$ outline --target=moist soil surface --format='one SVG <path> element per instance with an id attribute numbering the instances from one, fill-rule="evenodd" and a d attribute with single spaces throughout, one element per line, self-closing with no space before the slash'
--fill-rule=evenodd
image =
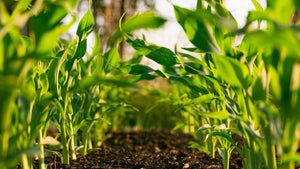
<path id="1" fill-rule="evenodd" d="M 101 169 L 117 169 L 130 168 L 134 169 L 175 168 L 186 169 L 190 168 L 205 169 L 222 169 L 223 167 L 221 158 L 217 153 L 215 159 L 206 154 L 196 149 L 189 148 L 188 143 L 191 141 L 196 141 L 191 135 L 173 131 L 116 131 L 107 133 L 107 138 L 103 143 L 100 150 L 91 150 L 85 157 L 78 154 L 77 159 L 70 162 L 70 165 L 66 165 L 62 164 L 59 157 L 53 154 L 48 157 L 46 157 L 45 162 L 49 166 L 46 168 L 55 169 L 65 168 L 70 169 L 82 168 Z M 230 162 L 230 169 L 238 169 L 242 168 L 242 159 L 236 150 L 234 150 L 231 155 Z M 237 141 L 240 148 L 243 143 L 241 138 L 237 136 L 233 136 L 233 139 Z M 38 162 L 34 161 L 34 168 L 38 168 Z"/>

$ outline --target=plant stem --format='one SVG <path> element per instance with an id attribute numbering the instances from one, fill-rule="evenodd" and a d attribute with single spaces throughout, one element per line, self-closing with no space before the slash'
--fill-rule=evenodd
<path id="1" fill-rule="evenodd" d="M 42 144 L 42 140 L 43 136 L 42 131 L 42 127 L 39 131 L 38 142 L 39 148 L 41 152 L 40 156 L 39 157 L 39 169 L 45 169 L 44 156 L 44 146 Z"/>
<path id="2" fill-rule="evenodd" d="M 224 155 L 223 162 L 223 168 L 225 169 L 229 169 L 229 163 L 230 155 L 230 151 L 226 150 Z"/>
<path id="3" fill-rule="evenodd" d="M 88 144 L 88 133 L 86 132 L 84 132 L 82 136 L 83 142 L 83 149 L 81 149 L 81 155 L 86 155 L 87 154 Z M 87 131 L 85 130 L 84 130 L 82 131 Z"/>
<path id="4" fill-rule="evenodd" d="M 272 169 L 277 169 L 276 159 L 275 148 L 275 144 L 272 135 L 270 125 L 266 124 L 266 122 L 263 118 L 261 121 L 262 127 L 263 125 L 262 130 L 263 131 L 265 138 L 265 149 L 266 155 L 265 157 L 267 168 Z"/>
<path id="5" fill-rule="evenodd" d="M 69 164 L 69 152 L 67 138 L 65 122 L 66 116 L 65 108 L 64 110 L 60 102 L 58 100 L 57 104 L 59 111 L 61 115 L 60 123 L 61 133 L 61 138 L 63 149 L 63 164 Z"/>
<path id="6" fill-rule="evenodd" d="M 76 160 L 77 158 L 76 159 L 75 146 L 74 134 L 72 120 L 72 115 L 69 115 L 69 119 L 70 123 L 69 121 L 70 129 L 70 148 L 71 158 L 72 160 Z"/>
<path id="7" fill-rule="evenodd" d="M 27 156 L 24 152 L 24 155 L 23 153 L 21 157 L 22 163 L 22 168 L 25 169 L 30 169 Z"/>
<path id="8" fill-rule="evenodd" d="M 213 139 L 213 137 L 209 137 L 207 141 L 209 153 L 210 151 L 212 158 L 215 158 L 215 145 Z"/>
<path id="9" fill-rule="evenodd" d="M 61 134 L 62 139 L 63 151 L 63 164 L 69 164 L 69 155 L 68 146 L 66 134 L 65 120 L 64 116 L 65 118 L 65 115 L 63 115 L 61 121 L 61 128 L 62 136 Z M 64 113 L 65 112 L 61 113 L 64 114 Z"/>
<path id="10" fill-rule="evenodd" d="M 1 122 L 0 125 L 0 156 L 1 160 L 6 160 L 8 155 L 9 137 L 10 134 L 9 129 L 12 117 L 11 119 L 11 115 L 12 116 L 14 100 L 15 96 L 15 92 L 9 92 L 4 90 L 0 90 L 0 106 L 1 104 L 0 117 Z"/>

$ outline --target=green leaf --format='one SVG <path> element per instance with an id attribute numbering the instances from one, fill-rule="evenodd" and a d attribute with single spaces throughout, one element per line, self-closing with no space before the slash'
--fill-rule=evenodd
<path id="1" fill-rule="evenodd" d="M 56 43 L 61 32 L 64 28 L 60 26 L 59 25 L 64 17 L 68 14 L 68 11 L 63 6 L 53 3 L 49 1 L 47 4 L 45 12 L 42 13 L 31 18 L 29 23 L 29 27 L 30 27 L 32 32 L 31 32 L 34 36 L 34 43 L 36 47 L 33 53 L 34 57 L 40 58 L 44 56 L 46 56 L 51 53 Z"/>
<path id="2" fill-rule="evenodd" d="M 258 100 L 256 101 L 261 100 L 263 101 L 266 100 L 266 96 L 267 96 L 266 90 L 263 85 L 262 79 L 258 77 L 253 85 L 252 93 L 253 99 Z"/>
<path id="3" fill-rule="evenodd" d="M 222 54 L 222 52 L 216 41 L 214 37 L 213 30 L 212 26 L 209 24 L 209 20 L 214 20 L 213 16 L 209 13 L 202 11 L 196 11 L 196 12 L 183 8 L 174 5 L 175 14 L 178 22 L 182 27 L 184 30 L 188 38 L 191 42 L 194 45 L 201 51 L 208 53 Z"/>
<path id="4" fill-rule="evenodd" d="M 286 48 L 286 50 L 288 57 L 298 58 L 299 60 L 300 56 L 300 51 L 298 50 L 297 50 L 300 43 L 298 39 L 297 35 L 295 31 L 291 29 L 287 29 L 277 28 L 273 31 L 269 31 L 261 30 L 251 32 L 245 35 L 244 39 L 243 40 L 243 44 L 244 42 L 250 47 L 248 48 L 260 49 L 269 50 L 274 51 L 272 50 Z"/>
<path id="5" fill-rule="evenodd" d="M 5 44 L 3 39 L 0 39 L 0 71 L 1 73 L 4 69 L 4 66 L 5 60 L 4 60 L 6 56 L 4 50 L 5 52 Z"/>
<path id="6" fill-rule="evenodd" d="M 105 53 L 103 57 L 104 57 L 104 66 L 103 68 L 106 73 L 110 72 L 113 69 L 118 65 L 119 61 L 119 57 L 118 46 L 112 48 L 107 52 Z"/>
<path id="7" fill-rule="evenodd" d="M 209 117 L 210 118 L 222 120 L 229 119 L 229 115 L 227 111 L 218 111 L 216 112 L 211 112 L 203 113 L 205 112 L 199 113 L 201 116 Z"/>
<path id="8" fill-rule="evenodd" d="M 148 66 L 139 64 L 136 64 L 132 65 L 127 65 L 120 68 L 121 70 L 125 71 L 125 72 L 130 74 L 137 75 L 141 74 L 148 73 L 155 71 L 155 70 Z"/>
<path id="9" fill-rule="evenodd" d="M 91 55 L 91 57 L 93 57 L 99 54 L 100 54 L 101 48 L 100 35 L 100 31 L 99 29 L 96 35 L 94 44 L 93 51 Z"/>
<path id="10" fill-rule="evenodd" d="M 300 163 L 300 153 L 288 153 L 290 154 L 285 154 L 280 157 L 280 165 L 288 164 L 288 162 L 296 162 Z"/>
<path id="11" fill-rule="evenodd" d="M 36 97 L 36 92 L 35 87 L 33 83 L 33 80 L 28 80 L 27 83 L 22 86 L 21 90 L 21 94 L 25 99 L 26 97 L 26 100 L 30 102 L 34 101 L 34 100 Z"/>
<path id="12" fill-rule="evenodd" d="M 175 54 L 170 49 L 163 47 L 156 46 L 151 44 L 147 45 L 146 45 L 144 40 L 138 39 L 133 40 L 129 38 L 128 37 L 127 41 L 132 47 L 140 52 L 148 58 L 156 62 L 161 65 L 168 66 L 172 66 L 179 62 Z"/>
<path id="13" fill-rule="evenodd" d="M 272 19 L 279 23 L 284 25 L 289 23 L 291 18 L 290 17 L 292 16 L 295 9 L 294 0 L 284 0 L 286 1 L 278 0 L 267 0 L 267 8 L 270 12 L 272 16 Z"/>
<path id="14" fill-rule="evenodd" d="M 12 18 L 10 19 L 13 19 L 19 14 L 25 11 L 26 9 L 30 4 L 32 0 L 21 0 L 23 1 L 19 1 L 19 2 L 15 8 L 12 14 Z"/>
<path id="15" fill-rule="evenodd" d="M 197 133 L 208 130 L 212 129 L 212 125 L 211 127 L 209 124 L 205 124 L 199 128 L 196 132 Z"/>
<path id="16" fill-rule="evenodd" d="M 80 59 L 85 55 L 87 47 L 87 39 L 86 39 L 89 33 L 91 33 L 93 29 L 93 19 L 94 19 L 92 14 L 90 10 L 89 9 L 80 21 L 77 29 L 76 36 L 77 34 L 78 47 L 77 47 L 75 55 L 76 59 Z"/>
<path id="17" fill-rule="evenodd" d="M 137 29 L 145 29 L 149 28 L 153 29 L 154 28 L 158 28 L 163 25 L 166 21 L 167 20 L 159 16 L 151 11 L 147 11 L 139 15 L 139 14 L 136 15 L 130 18 L 122 27 L 122 31 L 129 33 Z"/>
<path id="18" fill-rule="evenodd" d="M 85 88 L 96 85 L 103 83 L 109 85 L 111 85 L 123 87 L 136 87 L 135 85 L 127 81 L 123 80 L 118 80 L 110 78 L 103 78 L 95 76 L 88 76 L 90 77 L 85 77 L 80 83 L 80 87 L 84 89 Z"/>
<path id="19" fill-rule="evenodd" d="M 105 123 L 109 125 L 111 125 L 111 122 L 106 119 L 102 118 L 97 119 L 101 122 Z"/>
<path id="20" fill-rule="evenodd" d="M 261 5 L 256 1 L 258 0 L 251 0 L 257 11 L 263 11 L 263 9 Z"/>
<path id="21" fill-rule="evenodd" d="M 158 28 L 163 25 L 166 21 L 165 19 L 150 11 L 148 11 L 146 12 L 141 14 L 137 14 L 131 17 L 121 26 L 121 30 L 119 29 L 115 32 L 109 40 L 108 43 L 111 45 L 118 41 L 122 40 L 122 33 L 130 33 L 135 30 L 142 29 L 149 29 L 149 28 L 153 29 Z"/>
<path id="22" fill-rule="evenodd" d="M 242 150 L 239 148 L 235 142 L 228 133 L 220 132 L 212 131 L 214 132 L 212 132 L 208 134 L 206 139 L 209 137 L 215 136 L 219 136 L 224 138 L 228 140 L 237 150 L 242 157 L 243 158 L 244 158 L 243 155 L 244 154 Z"/>
<path id="23" fill-rule="evenodd" d="M 93 24 L 94 24 L 93 21 L 94 20 L 92 12 L 89 10 L 91 9 L 89 9 L 80 21 L 77 29 L 76 34 L 78 37 L 79 39 L 79 43 L 82 39 L 85 39 L 86 38 L 88 34 L 92 32 Z"/>
<path id="24" fill-rule="evenodd" d="M 215 99 L 214 95 L 210 94 L 205 94 L 207 95 L 203 95 L 194 99 L 186 101 L 185 100 L 182 104 L 186 106 L 190 105 L 194 104 L 192 105 L 197 105 L 206 103 L 210 103 L 211 101 Z"/>
<path id="25" fill-rule="evenodd" d="M 203 72 L 203 67 L 201 63 L 193 62 L 188 62 L 184 63 L 184 68 L 188 73 L 195 74 L 202 74 Z"/>
<path id="26" fill-rule="evenodd" d="M 80 59 L 85 55 L 87 47 L 87 39 L 84 39 L 78 43 L 78 46 L 76 51 L 75 56 L 76 59 Z"/>
<path id="27" fill-rule="evenodd" d="M 251 83 L 251 79 L 250 72 L 247 66 L 240 62 L 231 58 L 223 56 L 217 55 L 213 57 L 216 67 L 218 73 L 221 77 L 225 81 L 229 84 L 235 87 L 247 89 Z"/>

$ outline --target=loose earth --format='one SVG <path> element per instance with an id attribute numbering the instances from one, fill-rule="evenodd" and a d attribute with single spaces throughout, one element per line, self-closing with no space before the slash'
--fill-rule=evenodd
<path id="1" fill-rule="evenodd" d="M 171 131 L 116 131 L 114 132 L 107 133 L 107 138 L 103 143 L 100 150 L 95 150 L 91 151 L 85 156 L 77 155 L 78 159 L 70 162 L 70 165 L 65 165 L 60 162 L 60 158 L 53 154 L 45 159 L 49 169 L 78 169 L 82 168 L 101 169 L 138 169 L 173 168 L 188 169 L 192 168 L 199 169 L 223 169 L 221 156 L 216 155 L 216 158 L 212 158 L 208 155 L 196 149 L 189 148 L 187 144 L 191 141 L 196 141 L 191 135 L 179 132 Z M 230 160 L 230 169 L 242 169 L 242 160 L 238 152 L 234 150 L 232 153 Z M 242 138 L 234 135 L 234 139 L 238 142 L 238 146 L 242 147 Z M 34 168 L 38 169 L 38 162 L 34 161 Z"/>

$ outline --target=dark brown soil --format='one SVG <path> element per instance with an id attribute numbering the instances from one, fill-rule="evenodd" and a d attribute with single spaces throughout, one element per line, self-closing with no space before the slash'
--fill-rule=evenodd
<path id="1" fill-rule="evenodd" d="M 85 168 L 91 168 L 95 169 L 98 168 L 113 169 L 134 168 L 139 169 L 144 168 L 148 169 L 159 168 L 179 168 L 184 169 L 188 168 L 207 169 L 223 169 L 221 157 L 217 154 L 216 158 L 212 158 L 206 154 L 194 149 L 188 148 L 188 141 L 195 141 L 193 137 L 190 135 L 178 132 L 170 131 L 118 131 L 114 132 L 108 133 L 108 137 L 103 143 L 100 150 L 93 150 L 86 156 L 82 156 L 78 155 L 78 160 L 70 162 L 70 165 L 63 165 L 60 161 L 59 157 L 53 155 L 50 157 L 46 158 L 46 163 L 50 164 L 48 168 L 53 169 L 68 168 L 66 169 Z M 230 164 L 230 169 L 242 169 L 242 160 L 236 150 L 232 152 Z M 34 168 L 38 168 L 38 165 L 36 161 L 34 164 Z M 239 137 L 235 137 L 235 139 L 240 139 Z"/>

